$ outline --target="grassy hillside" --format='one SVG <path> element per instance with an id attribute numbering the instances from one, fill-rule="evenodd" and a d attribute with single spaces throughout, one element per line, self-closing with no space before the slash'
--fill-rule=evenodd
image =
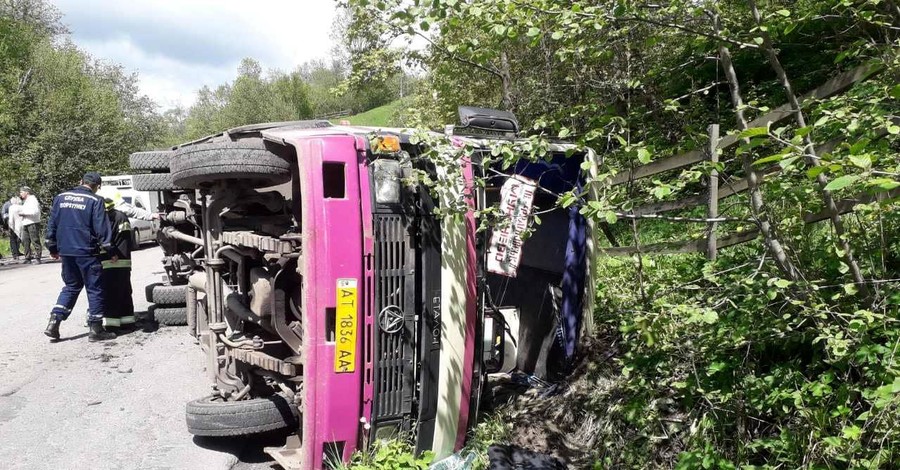
<path id="1" fill-rule="evenodd" d="M 358 114 L 346 118 L 351 124 L 356 125 L 380 127 L 396 126 L 395 116 L 400 107 L 401 101 L 397 100 L 383 106 Z"/>

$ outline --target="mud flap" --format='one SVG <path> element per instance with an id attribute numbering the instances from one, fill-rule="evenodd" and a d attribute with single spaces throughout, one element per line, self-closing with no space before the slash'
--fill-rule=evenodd
<path id="1" fill-rule="evenodd" d="M 286 470 L 303 470 L 302 464 L 303 458 L 302 440 L 298 434 L 295 433 L 288 436 L 285 445 L 281 447 L 265 447 L 264 451 L 269 455 L 282 467 Z"/>

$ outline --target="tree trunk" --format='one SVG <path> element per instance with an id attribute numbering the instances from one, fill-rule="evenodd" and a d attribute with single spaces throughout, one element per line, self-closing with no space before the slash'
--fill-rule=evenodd
<path id="1" fill-rule="evenodd" d="M 508 57 L 506 51 L 501 51 L 500 56 L 501 62 L 499 72 L 502 84 L 502 108 L 507 111 L 514 112 L 514 101 L 512 87 L 513 87 Z"/>
<path id="2" fill-rule="evenodd" d="M 854 256 L 852 248 L 847 238 L 844 226 L 831 192 L 826 189 L 828 180 L 823 171 L 816 178 L 822 199 L 829 213 L 834 230 L 838 247 L 843 253 L 844 262 L 849 266 L 852 276 L 860 291 L 864 296 L 868 297 L 869 292 L 858 263 Z M 770 35 L 765 31 L 759 30 L 763 41 L 762 50 L 782 85 L 787 96 L 798 127 L 802 128 L 808 126 L 797 96 L 793 90 L 789 79 L 779 59 L 771 40 Z M 804 159 L 809 167 L 816 167 L 821 165 L 810 132 L 804 136 Z M 756 0 L 749 0 L 750 7 L 754 18 L 758 26 L 762 26 L 761 17 Z"/>
<path id="3" fill-rule="evenodd" d="M 784 276 L 794 282 L 799 281 L 802 277 L 800 271 L 789 258 L 782 244 L 775 233 L 775 229 L 769 219 L 761 190 L 759 186 L 760 177 L 753 167 L 750 153 L 744 153 L 741 157 L 742 166 L 746 174 L 752 212 L 758 223 L 760 231 L 763 235 L 767 250 Z M 730 51 L 724 44 L 720 43 L 719 52 L 723 70 L 728 80 L 732 103 L 735 109 L 738 127 L 741 131 L 747 129 L 748 125 L 743 109 L 744 105 L 740 92 L 740 84 L 732 62 Z M 714 23 L 715 35 L 719 34 L 719 19 L 717 14 L 712 14 Z M 749 142 L 749 138 L 744 140 Z"/>

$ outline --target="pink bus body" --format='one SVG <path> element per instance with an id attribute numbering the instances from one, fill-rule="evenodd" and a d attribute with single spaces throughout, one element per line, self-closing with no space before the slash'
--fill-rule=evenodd
<path id="1" fill-rule="evenodd" d="M 171 165 L 172 179 L 179 189 L 165 192 L 164 262 L 173 284 L 185 283 L 189 329 L 206 352 L 213 396 L 187 404 L 188 429 L 201 436 L 242 435 L 286 426 L 294 432 L 283 447 L 266 449 L 285 469 L 316 470 L 350 460 L 352 454 L 380 438 L 410 438 L 418 452 L 433 451 L 439 458 L 461 449 L 474 422 L 491 349 L 503 331 L 485 331 L 485 317 L 500 318 L 487 286 L 499 279 L 485 272 L 484 235 L 476 231 L 475 213 L 495 198 L 474 182 L 485 174 L 475 155 L 462 159 L 458 173 L 410 158 L 422 150 L 399 131 L 308 123 L 248 126 L 175 148 Z M 424 187 L 401 185 L 402 174 L 411 166 L 454 183 L 441 194 L 433 194 Z M 459 216 L 438 216 L 437 207 L 463 199 L 467 211 Z M 525 296 L 496 299 L 504 311 L 529 308 Z M 486 152 L 490 141 L 453 137 L 453 143 Z M 262 410 L 247 423 L 234 423 L 235 410 Z M 541 259 L 529 259 L 537 273 L 562 272 Z M 393 149 L 372 149 L 372 136 L 393 139 Z M 206 169 L 210 160 L 225 162 L 219 174 Z M 529 291 L 527 274 L 521 276 L 523 293 Z M 263 162 L 281 169 L 259 169 Z M 558 277 L 542 275 L 553 283 Z M 514 169 L 527 174 L 528 167 Z"/>

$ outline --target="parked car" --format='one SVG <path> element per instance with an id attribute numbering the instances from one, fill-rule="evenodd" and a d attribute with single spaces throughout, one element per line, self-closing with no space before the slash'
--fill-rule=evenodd
<path id="1" fill-rule="evenodd" d="M 164 263 L 172 284 L 186 284 L 188 329 L 205 351 L 211 395 L 186 404 L 188 431 L 199 436 L 237 436 L 285 428 L 295 431 L 283 447 L 266 449 L 286 469 L 321 469 L 329 462 L 348 461 L 352 453 L 379 438 L 411 437 L 418 451 L 432 450 L 442 457 L 462 447 L 475 419 L 486 373 L 516 368 L 531 374 L 544 374 L 552 356 L 567 357 L 567 341 L 577 335 L 584 302 L 588 227 L 576 212 L 558 209 L 541 216 L 545 220 L 525 242 L 515 228 L 500 235 L 477 231 L 474 213 L 490 204 L 528 196 L 527 210 L 516 204 L 513 216 L 527 219 L 532 206 L 549 209 L 555 198 L 534 188 L 557 185 L 564 190 L 580 184 L 583 153 L 567 159 L 563 153 L 578 150 L 567 144 L 554 145 L 549 162 L 526 162 L 506 170 L 481 165 L 493 142 L 512 137 L 496 134 L 451 136 L 457 144 L 473 147 L 472 156 L 462 159 L 460 180 L 419 157 L 425 149 L 399 130 L 335 126 L 321 120 L 244 126 L 154 155 L 167 162 L 140 178 L 162 192 Z M 469 126 L 516 132 L 513 116 L 487 110 L 470 109 L 462 116 Z M 413 170 L 455 182 L 438 198 L 425 187 L 406 183 Z M 441 216 L 435 211 L 452 200 L 465 203 L 463 214 Z M 509 189 L 507 181 L 532 185 L 532 190 Z M 502 266 L 487 261 L 500 253 L 510 259 Z M 509 331 L 509 315 L 516 315 L 518 331 Z M 483 189 L 474 180 L 485 175 L 488 183 Z M 503 351 L 512 338 L 518 350 Z"/>

